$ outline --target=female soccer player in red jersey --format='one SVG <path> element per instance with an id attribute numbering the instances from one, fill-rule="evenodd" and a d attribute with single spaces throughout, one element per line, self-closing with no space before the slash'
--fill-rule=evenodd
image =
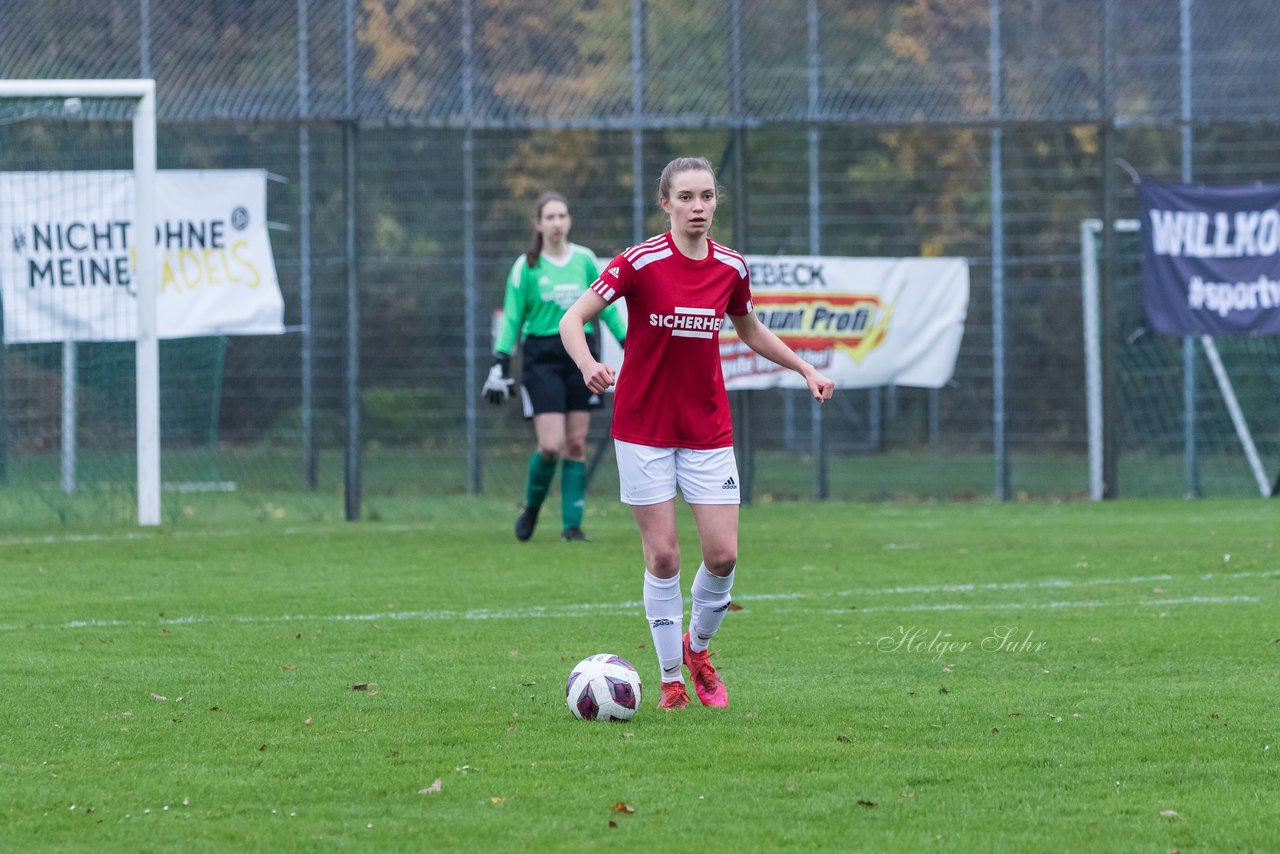
<path id="1" fill-rule="evenodd" d="M 613 428 L 623 502 L 631 505 L 640 532 L 646 568 L 643 600 L 662 674 L 661 709 L 683 709 L 688 703 L 681 663 L 689 668 L 698 698 L 706 706 L 727 706 L 727 692 L 709 657 L 708 646 L 728 610 L 738 551 L 739 479 L 732 443 L 732 423 L 720 360 L 718 334 L 726 313 L 742 342 L 767 359 L 801 374 L 817 402 L 831 399 L 835 384 L 794 353 L 753 314 L 747 264 L 740 254 L 709 238 L 719 190 L 709 161 L 684 156 L 667 163 L 659 182 L 659 204 L 670 217 L 671 230 L 628 249 L 604 266 L 596 282 L 568 310 L 558 325 L 564 344 L 590 390 L 600 394 L 616 382 Z M 590 353 L 583 327 L 618 299 L 626 299 L 629 318 L 625 362 L 618 376 Z M 677 486 L 693 511 L 703 558 L 693 582 L 689 632 L 682 635 L 683 611 L 675 503 Z"/>

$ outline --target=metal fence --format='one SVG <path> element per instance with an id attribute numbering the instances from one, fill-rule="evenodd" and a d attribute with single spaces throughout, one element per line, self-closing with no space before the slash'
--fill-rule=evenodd
<path id="1" fill-rule="evenodd" d="M 1119 160 L 1146 176 L 1231 183 L 1274 179 L 1280 159 L 1280 93 L 1272 84 L 1280 17 L 1265 0 L 867 0 L 525 0 L 213 0 L 102 0 L 90 9 L 62 0 L 6 2 L 0 39 L 0 78 L 155 77 L 158 86 L 160 168 L 264 167 L 274 174 L 269 207 L 290 335 L 224 341 L 212 458 L 234 477 L 255 513 L 273 490 L 315 494 L 314 514 L 383 515 L 393 498 L 478 492 L 516 497 L 531 434 L 513 410 L 492 410 L 478 397 L 505 272 L 526 238 L 532 197 L 554 188 L 571 198 L 575 239 L 605 257 L 663 227 L 653 196 L 658 170 L 674 154 L 704 154 L 718 165 L 728 195 L 717 216 L 717 234 L 752 253 L 968 257 L 972 280 L 969 317 L 954 380 L 936 393 L 902 387 L 842 391 L 819 423 L 801 394 L 777 391 L 737 398 L 738 433 L 758 500 L 825 494 L 835 498 L 1073 496 L 1086 495 L 1079 221 L 1133 215 L 1133 191 Z M 120 167 L 128 127 L 106 108 L 68 118 L 56 105 L 0 106 L 0 169 Z M 1183 447 L 1143 425 L 1181 420 L 1181 397 L 1119 403 L 1119 494 L 1183 494 Z M 58 430 L 31 398 L 42 357 L 5 350 L 6 470 L 11 481 L 49 445 L 33 432 Z M 1195 486 L 1210 494 L 1248 492 L 1252 483 L 1229 431 L 1203 430 L 1194 443 L 1210 473 Z M 1274 464 L 1280 444 L 1265 377 L 1276 351 L 1254 347 L 1238 354 L 1233 370 L 1262 373 L 1251 406 L 1261 448 Z M 1119 266 L 1110 273 L 1114 347 L 1123 348 L 1142 322 L 1126 313 L 1137 287 Z M 41 509 L 70 506 L 35 476 Z M 611 465 L 597 468 L 594 492 L 610 492 Z M 1213 390 L 1197 388 L 1198 408 L 1213 416 Z"/>

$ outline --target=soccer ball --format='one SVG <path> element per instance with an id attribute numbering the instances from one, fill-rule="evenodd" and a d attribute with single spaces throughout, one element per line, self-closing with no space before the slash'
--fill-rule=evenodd
<path id="1" fill-rule="evenodd" d="M 583 660 L 573 667 L 566 685 L 566 700 L 568 707 L 575 717 L 582 720 L 615 721 L 630 720 L 640 705 L 642 689 L 639 674 L 629 662 L 617 656 L 609 654 L 597 654 Z"/>

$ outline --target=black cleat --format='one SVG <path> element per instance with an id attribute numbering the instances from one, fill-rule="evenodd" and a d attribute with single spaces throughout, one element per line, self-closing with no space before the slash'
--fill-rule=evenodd
<path id="1" fill-rule="evenodd" d="M 525 507 L 521 511 L 517 518 L 514 529 L 516 538 L 520 541 L 527 541 L 533 535 L 537 520 L 538 515 L 540 508 L 535 508 Z"/>
<path id="2" fill-rule="evenodd" d="M 572 527 L 564 530 L 561 536 L 562 540 L 569 542 L 576 541 L 591 542 L 590 538 L 586 536 L 584 532 L 579 527 Z"/>

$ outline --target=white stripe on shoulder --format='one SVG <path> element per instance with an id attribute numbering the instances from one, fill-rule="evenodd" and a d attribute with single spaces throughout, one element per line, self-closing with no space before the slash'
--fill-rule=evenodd
<path id="1" fill-rule="evenodd" d="M 642 255 L 632 261 L 632 266 L 633 270 L 638 271 L 649 264 L 672 256 L 673 252 L 669 247 L 664 247 L 658 251 L 653 251 Z"/>
<path id="2" fill-rule="evenodd" d="M 713 250 L 735 257 L 745 262 L 745 257 L 737 251 L 713 240 L 709 241 L 713 248 Z"/>
<path id="3" fill-rule="evenodd" d="M 737 271 L 740 278 L 746 278 L 747 274 L 747 266 L 744 259 L 736 253 L 717 247 L 713 252 L 713 257 L 717 260 L 733 268 Z"/>
<path id="4" fill-rule="evenodd" d="M 633 261 L 637 256 L 666 246 L 666 242 L 665 233 L 651 238 L 624 251 L 622 254 L 628 261 Z"/>
<path id="5" fill-rule="evenodd" d="M 527 269 L 527 260 L 526 255 L 522 254 L 517 257 L 512 266 L 508 276 L 509 281 L 514 278 L 515 286 L 517 289 L 520 285 L 524 269 Z"/>

